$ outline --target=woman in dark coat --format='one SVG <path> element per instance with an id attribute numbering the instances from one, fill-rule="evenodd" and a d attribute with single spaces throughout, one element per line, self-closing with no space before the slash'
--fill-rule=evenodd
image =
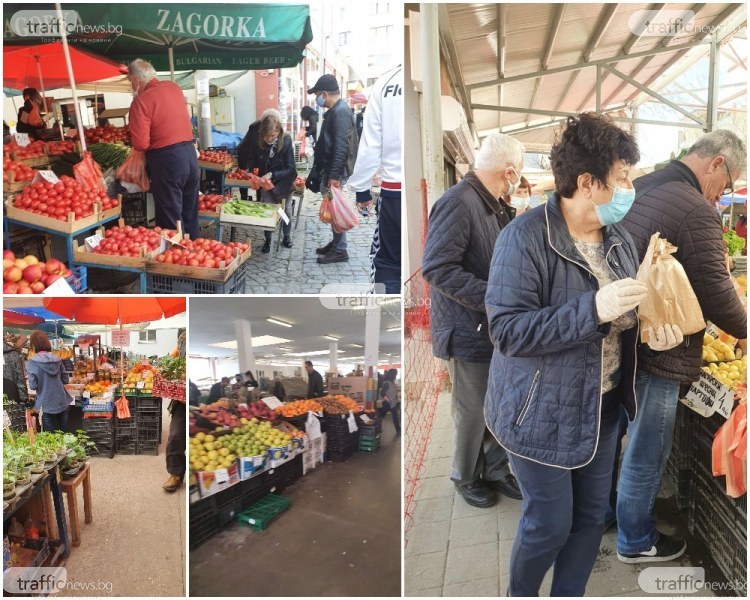
<path id="1" fill-rule="evenodd" d="M 638 266 L 637 250 L 628 231 L 619 223 L 633 204 L 636 192 L 630 180 L 630 169 L 639 161 L 639 151 L 634 138 L 605 118 L 591 113 L 569 119 L 550 156 L 557 191 L 548 202 L 517 217 L 502 231 L 495 246 L 485 300 L 494 349 L 485 404 L 486 425 L 507 452 L 523 496 L 522 514 L 510 559 L 508 596 L 536 596 L 547 571 L 554 567 L 551 596 L 583 596 L 601 542 L 609 499 L 621 405 L 632 422 L 636 415 L 635 372 L 638 319 L 635 309 L 646 297 L 646 285 L 634 279 Z M 683 341 L 680 331 L 668 326 L 651 335 L 650 348 L 662 351 Z"/>
<path id="2" fill-rule="evenodd" d="M 306 137 L 311 138 L 312 147 L 314 148 L 317 135 L 318 114 L 312 106 L 304 106 L 301 110 L 300 114 L 302 121 L 308 121 L 308 125 L 305 127 Z"/>
<path id="3" fill-rule="evenodd" d="M 251 124 L 245 136 L 238 147 L 238 159 L 239 167 L 251 171 L 257 168 L 257 174 L 272 181 L 275 187 L 270 190 L 258 189 L 258 201 L 277 204 L 282 204 L 287 215 L 292 215 L 292 194 L 297 173 L 295 163 L 293 142 L 291 136 L 283 131 L 280 113 L 273 109 L 267 109 L 259 120 Z M 287 248 L 292 248 L 292 242 L 290 237 L 291 221 L 282 223 L 283 245 Z M 272 236 L 271 231 L 265 231 L 265 243 L 261 250 L 264 253 L 269 253 Z"/>

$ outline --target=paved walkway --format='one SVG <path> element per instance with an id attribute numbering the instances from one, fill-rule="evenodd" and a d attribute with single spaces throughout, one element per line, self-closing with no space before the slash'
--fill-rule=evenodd
<path id="1" fill-rule="evenodd" d="M 158 456 L 140 455 L 116 455 L 114 459 L 103 457 L 92 457 L 92 503 L 93 523 L 84 524 L 82 485 L 78 489 L 78 503 L 81 528 L 81 546 L 72 548 L 66 564 L 69 582 L 90 588 L 66 591 L 65 596 L 126 597 L 160 596 L 169 597 L 184 597 L 186 593 L 186 558 L 185 487 L 170 495 L 160 488 L 167 478 L 165 454 L 170 415 L 164 408 L 162 440 Z"/>
<path id="2" fill-rule="evenodd" d="M 344 285 L 347 291 L 368 293 L 371 268 L 369 254 L 377 218 L 373 210 L 368 217 L 360 217 L 360 225 L 347 233 L 349 262 L 321 265 L 317 263 L 316 248 L 327 244 L 332 238 L 330 225 L 323 224 L 318 217 L 322 196 L 306 190 L 299 222 L 296 228 L 293 220 L 291 234 L 293 246 L 290 250 L 281 245 L 269 262 L 268 255 L 259 252 L 265 240 L 263 232 L 251 229 L 236 228 L 236 240 L 244 241 L 246 235 L 252 242 L 252 255 L 249 261 L 245 293 L 252 294 L 295 293 L 310 294 L 329 293 L 337 291 L 327 286 Z M 229 241 L 229 227 L 224 232 L 224 240 Z M 205 232 L 213 232 L 213 228 L 206 227 Z"/>
<path id="3" fill-rule="evenodd" d="M 450 393 L 443 393 L 440 398 L 427 454 L 422 484 L 418 492 L 413 527 L 406 533 L 407 543 L 405 553 L 405 596 L 449 596 L 462 597 L 506 596 L 508 582 L 508 560 L 520 517 L 521 501 L 502 496 L 498 504 L 489 510 L 469 507 L 455 491 L 449 476 L 453 446 L 453 425 L 450 412 Z M 638 575 L 647 565 L 625 565 L 616 559 L 616 531 L 610 530 L 604 537 L 587 589 L 587 596 L 645 596 L 638 584 Z M 704 566 L 696 551 L 691 555 L 686 554 L 678 561 L 660 564 L 660 566 Z M 675 516 L 659 524 L 659 529 L 667 533 L 684 534 Z M 550 595 L 551 570 L 541 589 L 541 596 Z M 689 542 L 689 552 L 695 546 Z"/>

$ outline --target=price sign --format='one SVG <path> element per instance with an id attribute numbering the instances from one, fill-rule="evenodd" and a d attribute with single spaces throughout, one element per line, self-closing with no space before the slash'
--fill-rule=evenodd
<path id="1" fill-rule="evenodd" d="M 56 174 L 50 170 L 39 170 L 33 179 L 33 183 L 36 183 L 40 181 L 44 181 L 49 182 L 55 184 L 60 181 Z"/>
<path id="2" fill-rule="evenodd" d="M 706 329 L 705 333 L 709 335 L 715 339 L 718 339 L 720 335 L 720 330 L 712 323 L 708 323 Z"/>
<path id="3" fill-rule="evenodd" d="M 145 386 L 145 381 L 137 381 L 136 383 L 136 387 L 139 389 L 143 389 Z"/>
<path id="4" fill-rule="evenodd" d="M 702 372 L 699 381 L 693 383 L 685 397 L 679 400 L 684 404 L 705 417 L 709 417 L 716 413 L 720 414 L 725 418 L 730 417 L 734 402 L 734 394 L 732 390 L 707 373 Z"/>
<path id="5" fill-rule="evenodd" d="M 92 252 L 103 240 L 103 236 L 97 233 L 97 234 L 85 238 L 85 244 L 87 251 Z"/>
<path id="6" fill-rule="evenodd" d="M 268 397 L 260 399 L 265 404 L 272 410 L 274 410 L 279 407 L 284 405 L 278 398 L 271 396 L 273 397 Z"/>
<path id="7" fill-rule="evenodd" d="M 86 377 L 88 381 L 93 381 L 95 377 L 95 373 L 91 372 L 90 372 L 86 374 Z"/>
<path id="8" fill-rule="evenodd" d="M 28 133 L 15 133 L 15 140 L 18 146 L 23 147 L 27 147 L 30 143 L 30 139 Z"/>
<path id="9" fill-rule="evenodd" d="M 290 222 L 290 220 L 286 213 L 282 208 L 278 208 L 278 213 L 284 222 L 287 226 Z"/>
<path id="10" fill-rule="evenodd" d="M 90 391 L 87 390 L 83 392 L 82 397 L 86 399 L 90 399 L 91 395 L 90 396 Z"/>
<path id="11" fill-rule="evenodd" d="M 112 333 L 112 345 L 121 347 L 130 345 L 130 338 L 131 330 L 113 330 Z"/>

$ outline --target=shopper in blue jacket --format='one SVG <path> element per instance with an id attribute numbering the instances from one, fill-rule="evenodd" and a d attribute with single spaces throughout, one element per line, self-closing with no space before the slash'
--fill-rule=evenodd
<path id="1" fill-rule="evenodd" d="M 36 391 L 35 411 L 42 413 L 42 426 L 45 431 L 65 430 L 67 426 L 70 403 L 72 399 L 64 387 L 69 381 L 69 377 L 63 366 L 62 360 L 51 352 L 51 344 L 46 334 L 40 331 L 34 331 L 30 338 L 30 345 L 35 354 L 27 363 L 29 389 Z"/>
<path id="2" fill-rule="evenodd" d="M 547 203 L 518 217 L 500 233 L 494 251 L 486 294 L 489 333 L 494 347 L 485 405 L 486 424 L 506 450 L 523 495 L 522 514 L 510 559 L 509 596 L 537 596 L 545 573 L 554 565 L 551 596 L 583 596 L 601 541 L 611 484 L 620 405 L 633 420 L 637 410 L 634 386 L 638 320 L 635 309 L 646 296 L 646 285 L 634 279 L 638 266 L 637 251 L 629 234 L 619 223 L 635 200 L 629 170 L 640 158 L 635 139 L 604 117 L 585 113 L 569 120 L 550 156 L 557 191 Z M 670 327 L 657 333 L 654 349 L 664 350 L 681 342 L 682 336 Z"/>

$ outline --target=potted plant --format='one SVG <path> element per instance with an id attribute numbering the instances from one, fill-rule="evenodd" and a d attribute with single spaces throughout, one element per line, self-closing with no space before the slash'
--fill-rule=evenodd
<path id="1" fill-rule="evenodd" d="M 45 467 L 45 453 L 44 449 L 36 445 L 32 446 L 32 457 L 33 461 L 30 468 L 32 474 L 40 474 L 44 473 Z"/>
<path id="2" fill-rule="evenodd" d="M 9 500 L 16 496 L 15 495 L 16 480 L 15 473 L 8 466 L 4 465 L 3 474 L 3 500 Z"/>

